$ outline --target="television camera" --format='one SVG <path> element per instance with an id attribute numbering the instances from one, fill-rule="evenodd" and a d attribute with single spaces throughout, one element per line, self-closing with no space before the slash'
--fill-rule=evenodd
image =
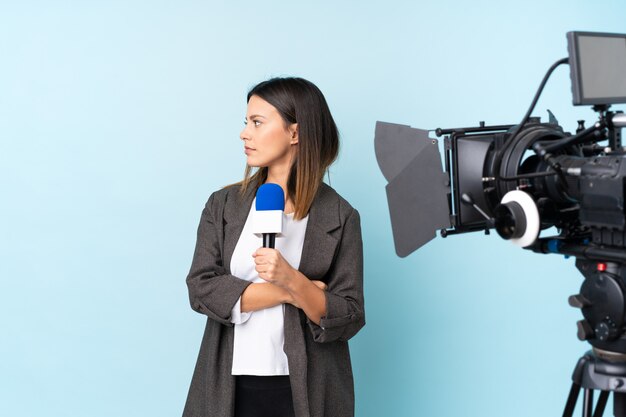
<path id="1" fill-rule="evenodd" d="M 610 392 L 614 393 L 614 416 L 626 417 L 626 150 L 622 145 L 621 128 L 626 126 L 626 113 L 609 109 L 614 104 L 626 103 L 626 35 L 588 32 L 569 32 L 567 36 L 569 56 L 554 63 L 542 81 L 530 107 L 520 124 L 437 129 L 434 134 L 443 139 L 445 171 L 442 166 L 438 140 L 430 137 L 430 131 L 377 121 L 375 137 L 375 151 L 380 168 L 388 183 L 386 188 L 396 252 L 401 257 L 407 256 L 434 238 L 438 230 L 443 237 L 463 233 L 495 230 L 503 238 L 533 252 L 569 255 L 576 258 L 576 266 L 584 277 L 580 293 L 569 297 L 569 304 L 581 310 L 583 318 L 577 324 L 579 339 L 591 343 L 592 349 L 580 359 L 574 371 L 572 387 L 563 416 L 572 416 L 580 390 L 584 387 L 583 416 L 602 416 Z M 543 88 L 556 67 L 569 63 L 574 105 L 591 105 L 598 118 L 588 126 L 580 120 L 574 133 L 565 132 L 553 116 L 545 123 L 531 115 Z M 555 227 L 558 235 L 540 238 L 540 231 Z M 593 390 L 601 392 L 593 412 Z"/>

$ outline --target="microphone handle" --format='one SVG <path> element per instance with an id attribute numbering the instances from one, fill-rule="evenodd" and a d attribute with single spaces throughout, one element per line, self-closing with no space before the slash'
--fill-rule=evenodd
<path id="1" fill-rule="evenodd" d="M 266 248 L 270 248 L 274 249 L 275 247 L 275 241 L 276 233 L 263 233 L 263 247 Z"/>

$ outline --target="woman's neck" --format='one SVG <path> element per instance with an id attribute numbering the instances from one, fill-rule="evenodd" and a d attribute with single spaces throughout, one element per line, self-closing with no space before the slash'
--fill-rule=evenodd
<path id="1" fill-rule="evenodd" d="M 291 166 L 286 164 L 268 166 L 268 172 L 267 176 L 266 183 L 274 183 L 280 185 L 287 196 L 287 184 Z"/>

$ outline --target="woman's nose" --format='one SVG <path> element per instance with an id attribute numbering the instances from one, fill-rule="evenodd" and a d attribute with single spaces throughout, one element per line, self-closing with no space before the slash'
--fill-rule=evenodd
<path id="1" fill-rule="evenodd" d="M 249 138 L 249 136 L 247 132 L 247 126 L 241 131 L 240 135 L 240 139 L 243 140 L 248 140 Z"/>

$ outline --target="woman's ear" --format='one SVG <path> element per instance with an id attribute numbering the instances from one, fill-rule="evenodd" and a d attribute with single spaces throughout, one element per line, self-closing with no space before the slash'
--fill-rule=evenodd
<path id="1" fill-rule="evenodd" d="M 289 131 L 291 136 L 291 140 L 290 144 L 297 144 L 299 140 L 298 133 L 298 124 L 296 123 L 294 123 L 289 126 Z"/>

